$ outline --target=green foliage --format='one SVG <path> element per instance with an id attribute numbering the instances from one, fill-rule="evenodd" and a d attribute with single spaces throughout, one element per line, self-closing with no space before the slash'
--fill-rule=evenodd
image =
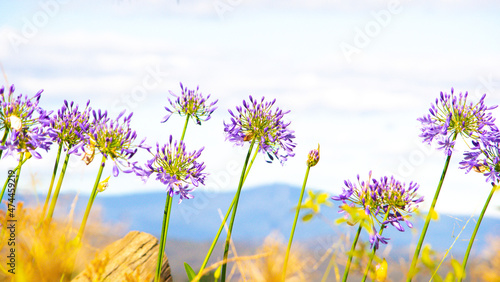
<path id="1" fill-rule="evenodd" d="M 189 264 L 185 262 L 184 264 L 187 276 L 188 276 L 189 281 L 191 281 L 195 278 L 196 274 L 192 268 Z"/>
<path id="2" fill-rule="evenodd" d="M 306 222 L 311 220 L 315 215 L 319 214 L 322 205 L 329 207 L 331 207 L 332 203 L 328 201 L 330 197 L 329 193 L 319 192 L 314 192 L 308 189 L 308 198 L 297 208 L 308 211 L 302 218 L 302 221 Z"/>

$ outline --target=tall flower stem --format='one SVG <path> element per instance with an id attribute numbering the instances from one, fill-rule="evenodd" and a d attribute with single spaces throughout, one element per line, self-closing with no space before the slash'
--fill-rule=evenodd
<path id="1" fill-rule="evenodd" d="M 16 191 L 18 186 L 18 182 L 20 177 L 22 165 L 25 162 L 23 162 L 25 154 L 26 153 L 22 152 L 20 158 L 18 166 L 19 167 L 18 172 L 16 175 L 15 183 L 13 193 L 14 196 L 16 193 Z"/>
<path id="2" fill-rule="evenodd" d="M 294 220 L 292 229 L 290 235 L 286 253 L 284 263 L 282 277 L 282 281 L 285 281 L 286 276 L 286 272 L 289 256 L 293 238 L 297 223 L 302 202 L 305 189 L 306 186 L 309 173 L 311 167 L 308 164 L 301 191 Z"/>
<path id="3" fill-rule="evenodd" d="M 92 193 L 90 196 L 88 204 L 86 208 L 84 216 L 76 238 L 77 242 L 80 242 L 83 236 L 84 231 L 89 214 L 94 201 L 97 194 L 97 190 L 100 180 L 105 164 L 106 160 L 106 159 L 105 155 L 104 157 L 103 155 L 101 162 L 97 177 L 93 188 Z"/>
<path id="4" fill-rule="evenodd" d="M 485 213 L 488 206 L 492 197 L 495 192 L 495 191 L 499 189 L 499 186 L 493 185 L 493 186 L 489 195 L 482 210 L 472 235 L 462 263 L 462 271 L 461 273 L 458 281 L 462 281 L 465 276 L 466 266 L 470 252 L 476 236 L 478 230 Z"/>
<path id="5" fill-rule="evenodd" d="M 360 232 L 361 234 L 362 227 L 361 223 L 360 223 L 354 239 L 353 242 L 349 255 L 347 263 L 345 268 L 343 277 L 342 281 L 344 282 L 347 281 L 348 275 L 350 268 L 352 260 L 355 250 L 356 245 L 359 238 Z"/>
<path id="6" fill-rule="evenodd" d="M 411 281 L 414 275 L 419 256 L 425 236 L 431 219 L 436 210 L 434 210 L 445 176 L 450 162 L 451 156 L 450 154 L 446 159 L 446 160 L 439 183 L 434 196 L 430 209 L 426 217 L 425 223 L 418 242 L 412 261 L 409 271 L 407 275 L 407 282 Z"/>
<path id="7" fill-rule="evenodd" d="M 249 148 L 245 161 L 242 171 L 237 191 L 235 197 L 236 200 L 234 204 L 231 218 L 230 222 L 227 236 L 224 249 L 223 263 L 221 273 L 221 281 L 224 282 L 226 278 L 227 259 L 229 250 L 229 246 L 231 237 L 232 230 L 237 209 L 240 194 L 245 178 L 245 174 L 248 174 L 247 167 L 255 142 L 255 138 L 254 138 Z"/>
<path id="8" fill-rule="evenodd" d="M 2 138 L 1 145 L 4 146 L 7 138 L 8 136 L 9 131 L 8 128 L 5 128 L 3 137 Z M 4 151 L 0 149 L 0 159 L 2 156 L 3 152 Z M 1 198 L 0 200 L 1 202 Z"/>
<path id="9" fill-rule="evenodd" d="M 375 255 L 376 249 L 377 251 L 375 242 L 370 255 L 369 261 L 366 268 L 362 282 L 365 282 L 367 278 L 371 264 L 372 264 Z M 390 210 L 388 209 L 385 215 L 383 223 L 384 222 L 385 222 L 389 216 Z M 385 227 L 385 224 L 382 224 L 380 228 L 379 235 L 382 235 L 383 231 Z"/>
<path id="10" fill-rule="evenodd" d="M 172 203 L 172 198 L 169 191 L 167 195 L 165 206 L 163 219 L 162 224 L 162 231 L 160 239 L 157 265 L 155 275 L 155 282 L 159 281 L 161 273 L 161 269 L 163 258 L 168 231 L 169 221 L 171 213 Z M 179 144 L 180 149 L 182 142 L 184 139 L 188 124 L 190 115 L 188 114 L 186 118 L 183 130 Z"/>
<path id="11" fill-rule="evenodd" d="M 47 216 L 47 219 L 50 221 L 52 219 L 58 197 L 62 184 L 64 178 L 70 155 L 67 151 L 66 154 L 62 168 L 59 177 L 58 182 L 55 189 L 54 194 L 52 198 Z"/>
<path id="12" fill-rule="evenodd" d="M 21 158 L 18 165 L 13 171 L 15 173 L 19 171 L 20 171 L 21 167 L 27 160 L 27 159 L 22 160 L 24 154 L 22 154 Z M 2 201 L 4 193 L 5 193 L 6 187 L 7 187 L 9 182 L 9 178 L 7 178 L 1 193 L 0 196 L 0 202 Z"/>
<path id="13" fill-rule="evenodd" d="M 216 244 L 231 212 L 233 210 L 234 204 L 236 201 L 236 194 L 229 207 L 223 220 L 215 237 L 203 262 L 197 275 L 198 276 L 200 275 L 206 266 Z M 245 173 L 245 175 L 243 181 L 245 181 L 247 177 L 251 167 L 252 166 L 258 152 L 258 146 L 251 161 Z"/>
<path id="14" fill-rule="evenodd" d="M 62 149 L 63 145 L 63 143 L 61 142 L 58 149 L 56 160 L 54 166 L 53 173 L 50 184 L 48 192 L 46 198 L 43 208 L 41 219 L 42 218 L 46 215 L 45 214 L 46 210 L 50 200 L 53 186 L 57 172 L 59 162 Z"/>

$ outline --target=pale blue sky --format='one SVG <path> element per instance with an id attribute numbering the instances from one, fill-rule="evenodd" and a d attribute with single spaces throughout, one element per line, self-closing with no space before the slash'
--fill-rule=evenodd
<path id="1" fill-rule="evenodd" d="M 390 174 L 407 181 L 413 180 L 421 184 L 421 192 L 430 202 L 444 162 L 444 155 L 420 145 L 418 117 L 426 114 L 430 104 L 443 90 L 470 91 L 473 100 L 488 92 L 487 104 L 500 104 L 500 32 L 499 5 L 494 1 L 467 2 L 433 1 L 367 1 L 358 3 L 363 9 L 337 1 L 237 1 L 128 1 L 52 1 L 1 2 L 0 58 L 10 83 L 14 83 L 19 92 L 33 94 L 41 88 L 45 89 L 41 103 L 46 109 L 58 109 L 65 98 L 82 104 L 90 98 L 92 107 L 106 109 L 115 115 L 126 107 L 135 112 L 133 122 L 141 138 L 147 136 L 149 144 L 164 140 L 170 135 L 180 136 L 183 119 L 174 117 L 166 124 L 158 123 L 164 115 L 168 90 L 179 92 L 179 81 L 190 88 L 200 85 L 200 90 L 220 100 L 212 119 L 201 127 L 190 124 L 186 139 L 191 149 L 206 147 L 202 157 L 211 175 L 207 180 L 207 189 L 234 190 L 239 178 L 239 170 L 247 148 L 240 149 L 224 141 L 222 121 L 228 118 L 227 109 L 232 109 L 250 94 L 257 97 L 277 98 L 277 106 L 292 111 L 288 116 L 297 137 L 296 157 L 290 159 L 285 166 L 265 163 L 263 157 L 257 159 L 245 187 L 278 182 L 299 186 L 302 182 L 307 152 L 321 143 L 321 161 L 311 172 L 308 187 L 339 193 L 345 179 L 354 179 L 358 173 L 365 177 L 371 169 L 377 177 Z M 489 186 L 480 175 L 466 175 L 457 167 L 462 154 L 457 153 L 453 158 L 438 206 L 439 211 L 471 214 L 479 211 L 489 191 Z M 74 156 L 62 189 L 89 193 L 97 170 L 96 165 L 85 167 Z M 42 160 L 31 161 L 23 170 L 23 190 L 30 190 L 29 175 L 36 173 L 38 191 L 46 191 L 56 151 L 50 151 Z M 152 179 L 145 185 L 132 175 L 122 175 L 110 183 L 109 194 L 130 193 L 164 189 Z M 348 59 L 341 48 L 347 44 L 357 49 Z M 142 95 L 134 92 L 144 86 L 144 80 L 155 82 Z M 495 196 L 490 213 L 494 213 L 500 202 Z M 364 44 L 359 45 L 360 32 L 366 33 Z M 5 170 L 11 163 L 3 160 L 1 166 Z M 216 7 L 229 9 L 218 13 Z M 112 174 L 110 164 L 105 173 Z"/>

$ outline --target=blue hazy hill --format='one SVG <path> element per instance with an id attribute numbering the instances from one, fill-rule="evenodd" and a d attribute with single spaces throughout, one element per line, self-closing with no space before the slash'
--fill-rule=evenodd
<path id="1" fill-rule="evenodd" d="M 276 184 L 242 190 L 232 237 L 237 241 L 256 243 L 262 242 L 266 236 L 277 231 L 287 238 L 294 218 L 294 210 L 300 194 L 300 188 Z M 215 193 L 202 192 L 202 188 L 193 194 L 196 198 L 177 204 L 177 198 L 174 199 L 168 235 L 168 239 L 205 242 L 213 239 L 221 223 L 218 208 L 224 215 L 231 202 L 235 192 Z M 120 223 L 127 226 L 125 233 L 131 230 L 145 231 L 159 237 L 165 203 L 166 193 L 162 192 L 107 196 L 104 192 L 96 198 L 94 205 L 102 207 L 101 220 L 113 224 Z M 452 250 L 452 255 L 459 255 L 464 252 L 475 224 L 476 218 L 461 216 L 441 215 L 439 220 L 431 223 L 425 242 L 431 244 L 434 249 L 441 251 L 448 249 L 456 240 Z M 355 232 L 355 227 L 331 225 L 327 222 L 334 222 L 339 216 L 337 204 L 332 201 L 332 207 L 324 207 L 321 211 L 322 217 L 317 217 L 308 222 L 299 222 L 295 235 L 294 240 L 315 244 L 326 238 L 334 239 L 342 234 Z M 391 237 L 390 244 L 396 252 L 407 253 L 412 244 L 416 244 L 423 219 L 414 220 L 414 230 L 407 228 L 406 232 L 400 232 L 391 226 L 384 232 L 384 236 Z M 500 220 L 485 216 L 473 247 L 475 253 L 487 247 L 489 237 L 500 235 Z M 89 199 L 81 195 L 76 208 L 76 214 L 82 214 Z M 67 214 L 63 209 L 68 209 L 68 205 L 61 205 L 54 214 Z M 75 195 L 64 195 L 63 199 L 71 200 Z M 466 226 L 457 241 L 456 239 L 465 224 Z M 368 237 L 365 233 L 361 239 L 366 241 Z"/>

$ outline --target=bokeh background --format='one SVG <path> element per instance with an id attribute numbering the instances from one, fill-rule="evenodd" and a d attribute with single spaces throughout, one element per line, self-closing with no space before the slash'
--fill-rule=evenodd
<path id="1" fill-rule="evenodd" d="M 250 95 L 275 99 L 280 108 L 292 111 L 286 116 L 296 134 L 296 155 L 282 166 L 277 162 L 267 165 L 262 154 L 256 162 L 246 183 L 246 188 L 277 183 L 299 186 L 302 182 L 307 152 L 321 144 L 321 161 L 311 172 L 308 187 L 326 191 L 332 194 L 340 193 L 344 179 L 355 179 L 357 174 L 366 178 L 371 169 L 375 176 L 392 175 L 402 180 L 418 182 L 429 206 L 446 158 L 443 153 L 421 143 L 417 118 L 427 114 L 430 103 L 443 91 L 469 92 L 470 101 L 477 101 L 485 92 L 487 105 L 500 104 L 500 17 L 500 4 L 496 1 L 355 1 L 247 1 L 243 0 L 177 1 L 120 1 L 43 0 L 39 1 L 1 1 L 0 6 L 0 61 L 4 72 L 1 85 L 15 84 L 17 93 L 32 95 L 44 88 L 41 104 L 46 109 L 58 110 L 65 99 L 84 105 L 89 98 L 93 108 L 106 110 L 115 116 L 124 109 L 134 112 L 133 124 L 140 138 L 146 137 L 149 144 L 164 143 L 170 134 L 179 139 L 184 119 L 177 116 L 162 124 L 169 90 L 180 94 L 179 81 L 192 90 L 199 85 L 201 92 L 220 100 L 211 120 L 200 126 L 190 123 L 186 138 L 189 149 L 205 148 L 202 157 L 210 174 L 205 190 L 214 191 L 235 191 L 246 150 L 225 141 L 222 122 L 230 117 L 226 109 L 233 109 Z M 478 214 L 490 189 L 483 176 L 457 169 L 465 145 L 458 143 L 437 207 L 438 212 L 467 215 Z M 56 152 L 50 152 L 24 166 L 20 185 L 19 193 L 46 193 Z M 72 157 L 63 187 L 63 191 L 89 194 L 97 171 L 96 163 L 86 166 L 76 157 Z M 137 176 L 120 174 L 102 196 L 165 190 L 154 178 L 144 185 Z M 500 197 L 494 197 L 487 215 L 500 217 Z M 1 160 L 1 172 L 15 165 L 15 159 Z M 144 151 L 135 158 L 142 162 L 150 156 Z M 111 175 L 112 165 L 108 165 L 103 176 Z M 494 116 L 499 117 L 500 109 L 495 109 Z"/>

